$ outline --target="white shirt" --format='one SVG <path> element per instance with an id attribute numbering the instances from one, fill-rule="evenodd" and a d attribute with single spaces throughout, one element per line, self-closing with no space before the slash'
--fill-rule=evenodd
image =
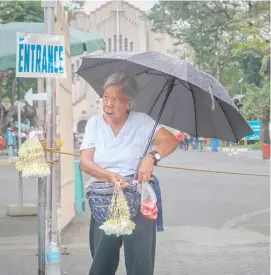
<path id="1" fill-rule="evenodd" d="M 134 174 L 141 156 L 142 156 L 147 145 L 152 130 L 155 123 L 153 119 L 146 114 L 138 112 L 131 111 L 126 122 L 117 136 L 114 135 L 112 129 L 105 121 L 102 115 L 91 117 L 86 124 L 85 133 L 80 150 L 95 148 L 94 161 L 97 164 L 101 167 L 109 171 L 120 174 L 122 176 Z M 159 124 L 156 129 L 156 133 L 161 127 Z"/>

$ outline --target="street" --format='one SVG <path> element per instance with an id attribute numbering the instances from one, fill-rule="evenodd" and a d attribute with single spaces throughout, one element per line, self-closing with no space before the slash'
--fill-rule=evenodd
<path id="1" fill-rule="evenodd" d="M 156 275 L 258 275 L 270 275 L 269 247 L 270 204 L 270 192 L 269 177 L 233 175 L 197 172 L 161 168 L 157 168 L 156 172 L 161 184 L 162 192 L 165 232 L 157 233 L 157 240 Z M 0 166 L 0 275 L 37 275 L 37 217 L 10 218 L 4 215 L 6 203 L 18 203 L 18 197 L 17 174 L 13 166 Z M 268 174 L 270 162 L 243 156 L 239 158 L 222 153 L 203 152 L 184 152 L 177 150 L 174 154 L 163 160 L 162 164 L 202 169 L 261 174 Z M 88 245 L 88 237 L 89 211 L 77 216 L 71 224 L 62 233 L 62 245 L 67 248 L 68 255 L 63 255 L 61 260 L 62 274 L 73 275 L 87 275 L 90 267 L 91 261 Z M 24 180 L 24 203 L 37 203 L 37 180 Z M 125 275 L 124 261 L 122 256 L 118 275 Z"/>

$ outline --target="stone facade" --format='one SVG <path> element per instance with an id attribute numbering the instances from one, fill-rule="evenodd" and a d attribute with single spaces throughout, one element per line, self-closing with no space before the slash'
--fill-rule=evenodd
<path id="1" fill-rule="evenodd" d="M 145 17 L 145 12 L 125 1 L 110 1 L 88 14 L 81 12 L 75 13 L 71 21 L 71 26 L 76 28 L 96 34 L 100 36 L 104 39 L 106 46 L 106 51 L 136 51 L 134 52 L 155 51 L 170 55 L 176 55 L 183 58 L 190 59 L 191 52 L 187 45 L 181 44 L 167 34 L 163 33 L 157 33 L 153 32 L 151 22 Z M 73 83 L 74 120 L 74 130 L 77 131 L 77 124 L 80 120 L 89 118 L 91 115 L 99 113 L 102 109 L 101 102 L 96 94 L 89 85 L 84 82 L 79 76 L 74 76 Z M 80 58 L 74 58 L 72 66 L 75 72 L 80 63 Z"/>

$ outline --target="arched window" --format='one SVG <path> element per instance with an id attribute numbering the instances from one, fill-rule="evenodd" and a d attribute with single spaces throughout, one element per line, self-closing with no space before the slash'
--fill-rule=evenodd
<path id="1" fill-rule="evenodd" d="M 119 35 L 119 51 L 122 51 L 123 49 L 123 48 L 122 45 L 123 47 L 122 42 L 123 44 L 122 39 L 122 35 Z"/>
<path id="2" fill-rule="evenodd" d="M 129 39 L 125 38 L 124 43 L 124 51 L 128 51 L 128 40 Z"/>
<path id="3" fill-rule="evenodd" d="M 80 66 L 80 60 L 77 60 L 76 63 L 76 70 L 78 70 Z"/>
<path id="4" fill-rule="evenodd" d="M 130 51 L 133 51 L 134 49 L 134 43 L 132 42 L 130 42 Z"/>
<path id="5" fill-rule="evenodd" d="M 114 51 L 117 51 L 117 35 L 114 35 Z"/>
<path id="6" fill-rule="evenodd" d="M 108 52 L 111 52 L 112 50 L 112 39 L 110 38 L 108 38 Z"/>
<path id="7" fill-rule="evenodd" d="M 74 64 L 71 65 L 72 77 L 72 82 L 76 81 L 75 80 L 75 68 Z"/>

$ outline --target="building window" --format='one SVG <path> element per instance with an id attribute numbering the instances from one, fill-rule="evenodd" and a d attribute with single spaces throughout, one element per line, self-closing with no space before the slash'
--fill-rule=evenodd
<path id="1" fill-rule="evenodd" d="M 134 49 L 134 43 L 132 42 L 130 42 L 130 51 L 133 51 Z"/>
<path id="2" fill-rule="evenodd" d="M 122 51 L 123 50 L 122 43 L 122 35 L 119 35 L 119 51 Z"/>
<path id="3" fill-rule="evenodd" d="M 77 72 L 80 66 L 80 62 L 78 59 L 76 62 L 76 72 Z M 80 79 L 79 78 L 79 76 L 77 73 L 76 75 L 76 80 Z"/>
<path id="4" fill-rule="evenodd" d="M 80 66 L 80 61 L 78 59 L 76 62 L 76 69 L 78 70 Z"/>
<path id="5" fill-rule="evenodd" d="M 117 49 L 117 35 L 114 35 L 114 50 L 116 53 Z"/>
<path id="6" fill-rule="evenodd" d="M 124 51 L 128 51 L 128 40 L 129 39 L 125 38 L 124 43 Z"/>
<path id="7" fill-rule="evenodd" d="M 71 65 L 72 73 L 72 80 L 74 83 L 75 79 L 75 70 L 74 66 L 75 68 L 74 64 Z"/>
<path id="8" fill-rule="evenodd" d="M 108 52 L 111 52 L 112 50 L 112 40 L 110 37 L 108 40 Z"/>

